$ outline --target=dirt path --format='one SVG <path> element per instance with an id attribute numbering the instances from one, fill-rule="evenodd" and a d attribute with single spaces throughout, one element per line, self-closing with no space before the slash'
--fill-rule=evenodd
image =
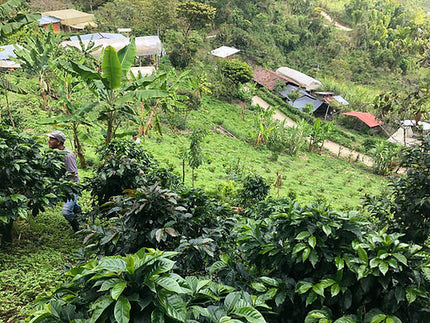
<path id="1" fill-rule="evenodd" d="M 325 12 L 323 11 L 321 11 L 321 15 L 327 20 L 331 23 L 334 23 L 335 28 L 339 29 L 340 30 L 348 31 L 352 31 L 352 29 L 347 27 L 343 25 L 342 25 L 336 21 L 330 16 Z"/>
<path id="2" fill-rule="evenodd" d="M 349 149 L 338 144 L 334 142 L 326 140 L 323 147 L 324 148 L 339 157 L 346 158 L 352 161 L 358 161 L 368 166 L 373 166 L 373 161 L 370 157 Z M 289 127 L 296 125 L 296 123 L 281 112 L 279 110 L 275 110 L 275 115 L 274 113 L 273 118 L 280 121 L 286 120 L 285 125 Z M 258 105 L 264 109 L 270 108 L 270 105 L 258 96 L 254 96 L 252 99 L 252 105 Z"/>

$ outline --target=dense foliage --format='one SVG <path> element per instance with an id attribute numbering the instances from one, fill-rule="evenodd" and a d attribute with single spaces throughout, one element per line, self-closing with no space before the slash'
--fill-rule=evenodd
<path id="1" fill-rule="evenodd" d="M 8 127 L 0 126 L 0 145 L 1 149 L 0 160 L 1 167 L 0 172 L 0 232 L 2 236 L 2 240 L 11 241 L 11 231 L 13 222 L 19 217 L 26 217 L 29 210 L 34 217 L 47 207 L 52 206 L 65 199 L 78 191 L 78 187 L 65 176 L 64 155 L 59 151 L 45 151 L 35 137 Z"/>
<path id="2" fill-rule="evenodd" d="M 407 168 L 406 176 L 394 179 L 391 184 L 390 190 L 388 196 L 366 197 L 365 202 L 372 214 L 378 217 L 394 231 L 398 231 L 406 234 L 402 239 L 419 243 L 423 243 L 428 239 L 430 232 L 430 225 L 429 221 L 430 209 L 430 136 L 425 136 L 421 145 L 409 148 L 404 151 L 401 166 Z"/>
<path id="3" fill-rule="evenodd" d="M 48 298 L 49 302 L 33 315 L 33 322 L 71 321 L 112 322 L 240 322 L 244 319 L 248 322 L 266 322 L 255 306 L 266 306 L 263 302 L 258 302 L 247 293 L 222 284 L 218 284 L 208 279 L 200 279 L 194 276 L 181 277 L 173 272 L 174 263 L 171 259 L 175 253 L 169 252 L 163 252 L 151 249 L 142 249 L 135 254 L 122 257 L 105 257 L 99 260 L 92 260 L 83 265 L 73 268 L 67 275 L 69 280 L 54 292 L 53 297 Z"/>
<path id="4" fill-rule="evenodd" d="M 307 322 L 313 317 L 332 321 L 342 317 L 349 318 L 349 322 L 372 322 L 382 314 L 406 322 L 422 322 L 430 319 L 426 309 L 429 303 L 428 284 L 428 267 L 427 254 L 421 246 L 401 242 L 399 233 L 387 233 L 386 229 L 374 231 L 372 224 L 365 218 L 356 212 L 345 214 L 331 210 L 322 205 L 311 205 L 301 206 L 294 202 L 275 201 L 261 204 L 250 212 L 249 216 L 238 229 L 239 254 L 243 257 L 246 265 L 262 277 L 253 286 L 267 298 L 272 300 L 276 312 L 280 313 L 279 322 Z"/>

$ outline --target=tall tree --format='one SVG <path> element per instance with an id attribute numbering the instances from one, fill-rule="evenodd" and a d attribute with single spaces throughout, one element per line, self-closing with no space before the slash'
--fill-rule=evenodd
<path id="1" fill-rule="evenodd" d="M 216 12 L 216 8 L 209 5 L 198 2 L 188 0 L 184 2 L 179 3 L 177 7 L 177 14 L 179 19 L 179 23 L 181 27 L 186 41 L 192 29 L 201 29 L 214 20 Z"/>
<path id="2" fill-rule="evenodd" d="M 169 27 L 175 24 L 176 20 L 176 9 L 178 4 L 177 0 L 163 1 L 157 1 L 147 0 L 145 4 L 146 9 L 144 13 L 146 19 L 154 30 L 157 32 L 157 35 L 163 35 L 164 31 Z"/>

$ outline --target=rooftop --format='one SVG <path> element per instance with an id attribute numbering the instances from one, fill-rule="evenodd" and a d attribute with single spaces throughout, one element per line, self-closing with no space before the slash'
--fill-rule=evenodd
<path id="1" fill-rule="evenodd" d="M 354 111 L 350 112 L 342 113 L 344 115 L 353 116 L 359 119 L 371 128 L 378 126 L 383 124 L 383 122 L 379 120 L 374 116 L 370 113 L 366 112 L 359 112 Z"/>
<path id="2" fill-rule="evenodd" d="M 281 82 L 285 84 L 290 83 L 294 84 L 298 86 L 298 84 L 291 80 L 285 77 L 267 69 L 261 67 L 257 67 L 259 68 L 254 69 L 254 81 L 270 90 L 273 90 L 277 83 Z"/>
<path id="3" fill-rule="evenodd" d="M 214 56 L 222 58 L 225 58 L 234 54 L 238 53 L 241 50 L 231 47 L 226 46 L 222 46 L 218 48 L 211 51 L 210 54 L 212 54 Z"/>
<path id="4" fill-rule="evenodd" d="M 322 86 L 321 82 L 307 75 L 296 70 L 292 69 L 288 67 L 279 67 L 275 72 L 294 81 L 300 85 L 300 86 L 305 88 L 308 91 L 314 90 Z"/>

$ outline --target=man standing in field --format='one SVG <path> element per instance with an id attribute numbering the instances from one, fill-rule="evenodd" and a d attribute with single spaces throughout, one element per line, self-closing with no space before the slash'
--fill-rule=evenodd
<path id="1" fill-rule="evenodd" d="M 53 131 L 52 133 L 46 134 L 49 138 L 48 144 L 50 149 L 57 149 L 66 152 L 65 157 L 64 164 L 65 162 L 66 176 L 75 182 L 79 182 L 78 172 L 75 155 L 68 149 L 64 145 L 66 138 L 65 134 L 60 131 Z M 81 208 L 77 202 L 77 194 L 75 194 L 73 199 L 67 200 L 64 204 L 62 210 L 63 215 L 69 222 L 75 232 L 79 230 L 79 224 L 76 218 L 77 214 L 81 213 Z"/>

